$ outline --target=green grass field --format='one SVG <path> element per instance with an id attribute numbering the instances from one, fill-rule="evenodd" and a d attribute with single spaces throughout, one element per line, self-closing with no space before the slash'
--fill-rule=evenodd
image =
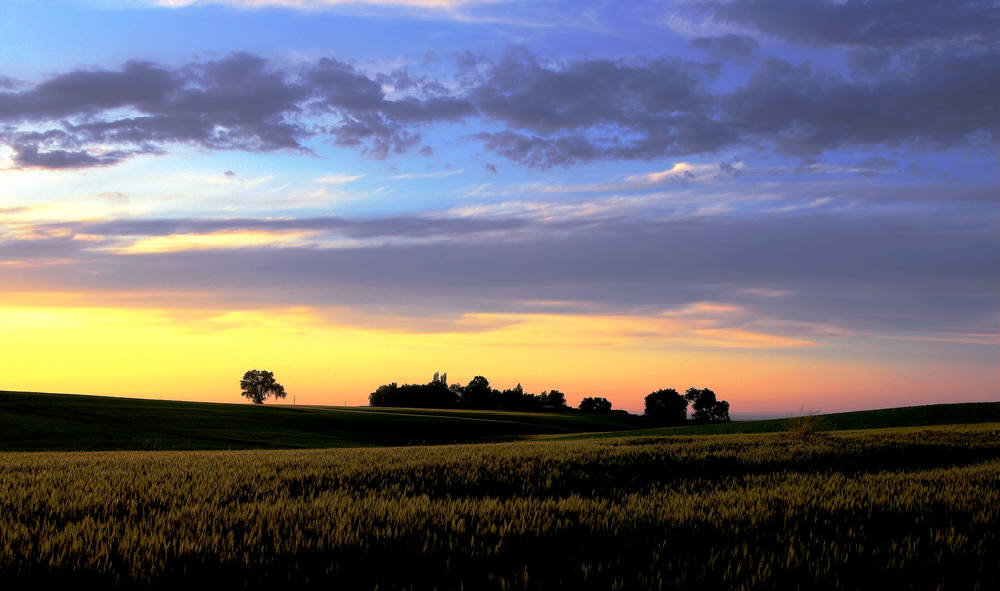
<path id="1" fill-rule="evenodd" d="M 38 586 L 144 588 L 214 585 L 224 588 L 478 589 L 997 589 L 1000 584 L 1000 424 L 799 434 L 758 434 L 619 437 L 586 440 L 352 449 L 302 450 L 0 453 L 0 584 L 7 588 Z"/>
<path id="2" fill-rule="evenodd" d="M 593 431 L 618 431 L 646 426 L 639 417 L 588 415 L 572 412 L 500 412 L 490 411 L 323 407 L 281 405 L 219 404 L 57 394 L 0 392 L 0 450 L 15 451 L 55 450 L 143 450 L 312 448 L 431 444 L 512 440 L 540 434 L 560 434 Z"/>

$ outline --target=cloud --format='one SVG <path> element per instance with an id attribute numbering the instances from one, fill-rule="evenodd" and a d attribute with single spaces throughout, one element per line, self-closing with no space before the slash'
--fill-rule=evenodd
<path id="1" fill-rule="evenodd" d="M 676 59 L 644 61 L 629 64 L 605 59 L 546 66 L 526 52 L 512 52 L 489 70 L 483 82 L 471 94 L 483 114 L 507 126 L 504 130 L 473 134 L 490 150 L 525 165 L 544 169 L 569 166 L 596 160 L 638 160 L 707 154 L 730 148 L 767 145 L 782 154 L 809 157 L 836 149 L 907 145 L 939 150 L 978 145 L 986 146 L 1000 137 L 1000 113 L 993 97 L 1000 96 L 1000 53 L 973 48 L 898 52 L 895 66 L 875 77 L 853 78 L 803 62 L 798 64 L 778 59 L 764 60 L 744 84 L 727 91 L 712 93 L 707 87 L 715 72 L 703 65 Z"/>
<path id="2" fill-rule="evenodd" d="M 690 46 L 707 52 L 711 58 L 724 61 L 731 61 L 743 64 L 749 64 L 753 59 L 756 52 L 759 48 L 759 43 L 751 37 L 744 36 L 729 33 L 721 36 L 707 37 L 692 37 L 688 42 Z"/>
<path id="3" fill-rule="evenodd" d="M 998 318 L 995 299 L 1000 250 L 993 220 L 984 217 L 888 212 L 871 209 L 855 213 L 814 206 L 755 219 L 742 216 L 625 219 L 617 216 L 569 218 L 540 215 L 446 217 L 408 216 L 363 220 L 326 217 L 295 219 L 152 219 L 77 222 L 36 226 L 0 237 L 0 280 L 10 285 L 29 283 L 53 291 L 204 291 L 208 285 L 222 299 L 294 305 L 338 305 L 482 312 L 527 311 L 524 301 L 580 302 L 580 308 L 609 315 L 678 308 L 698 302 L 723 302 L 749 310 L 757 316 L 838 328 L 846 333 L 913 334 L 985 334 L 994 331 Z M 737 322 L 726 327 L 739 331 L 748 328 Z M 79 234 L 101 241 L 73 240 Z"/>
<path id="4" fill-rule="evenodd" d="M 179 9 L 190 7 L 218 5 L 231 7 L 238 10 L 283 9 L 309 13 L 328 12 L 378 18 L 397 18 L 404 17 L 437 20 L 447 20 L 462 23 L 483 23 L 535 28 L 561 26 L 594 30 L 602 30 L 590 8 L 583 9 L 578 5 L 568 6 L 566 2 L 541 3 L 518 0 L 104 0 L 105 5 L 113 3 L 130 7 L 134 6 Z"/>
<path id="5" fill-rule="evenodd" d="M 243 9 L 255 9 L 271 7 L 278 7 L 309 11 L 317 11 L 345 5 L 368 4 L 377 6 L 428 9 L 438 11 L 449 11 L 468 6 L 497 3 L 505 0 L 148 0 L 148 4 L 169 8 L 177 8 L 202 5 L 218 4 L 227 5 Z"/>
<path id="6" fill-rule="evenodd" d="M 705 15 L 720 23 L 749 27 L 762 33 L 795 42 L 817 45 L 868 46 L 875 47 L 901 47 L 925 41 L 958 40 L 990 44 L 996 42 L 1000 28 L 1000 11 L 993 0 L 874 0 L 866 1 L 800 0 L 703 0 L 689 3 L 679 11 L 683 14 Z"/>
<path id="7" fill-rule="evenodd" d="M 640 159 L 712 151 L 736 139 L 712 115 L 716 100 L 705 88 L 714 71 L 702 65 L 674 58 L 665 58 L 628 63 L 608 60 L 587 60 L 552 66 L 541 64 L 536 57 L 522 50 L 512 50 L 501 60 L 490 67 L 483 82 L 469 94 L 485 117 L 507 124 L 508 130 L 475 134 L 488 148 L 508 158 L 530 166 L 548 168 L 601 159 Z"/>
<path id="8" fill-rule="evenodd" d="M 345 184 L 350 183 L 363 177 L 363 174 L 354 175 L 340 174 L 333 174 L 320 177 L 315 179 L 315 182 L 325 184 Z"/>
<path id="9" fill-rule="evenodd" d="M 921 52 L 907 55 L 909 67 L 873 81 L 852 79 L 805 63 L 795 64 L 779 59 L 766 59 L 745 85 L 720 98 L 721 107 L 730 126 L 745 141 L 755 140 L 773 145 L 779 152 L 797 155 L 812 155 L 844 147 L 915 145 L 933 149 L 944 149 L 976 143 L 976 138 L 995 142 L 1000 136 L 1000 111 L 995 100 L 989 99 L 1000 95 L 1000 54 L 985 52 L 958 55 L 940 52 Z"/>
<path id="10" fill-rule="evenodd" d="M 551 184 L 535 183 L 518 185 L 493 194 L 511 195 L 509 194 L 522 195 L 534 193 L 547 194 L 568 194 L 639 191 L 653 189 L 672 184 L 681 184 L 694 181 L 707 181 L 719 175 L 720 167 L 714 164 L 693 164 L 681 161 L 674 164 L 668 169 L 641 174 L 634 174 L 618 180 L 580 184 Z"/>
<path id="11" fill-rule="evenodd" d="M 305 97 L 304 89 L 283 79 L 282 74 L 268 69 L 265 60 L 242 53 L 219 60 L 192 64 L 173 71 L 147 62 L 127 62 L 120 71 L 80 70 L 56 76 L 20 93 L 0 93 L 0 121 L 49 126 L 45 131 L 6 131 L 4 139 L 16 149 L 15 161 L 20 167 L 75 168 L 113 164 L 136 154 L 161 152 L 164 144 L 179 142 L 197 144 L 207 148 L 267 151 L 283 148 L 302 149 L 297 140 L 302 133 L 284 117 L 298 110 L 297 104 Z M 104 145 L 116 146 L 115 150 L 101 152 Z"/>
<path id="12" fill-rule="evenodd" d="M 244 53 L 172 69 L 144 62 L 128 62 L 119 70 L 80 70 L 59 74 L 25 90 L 0 92 L 0 142 L 10 147 L 16 167 L 79 168 L 113 165 L 137 155 L 162 153 L 181 143 L 212 150 L 309 152 L 304 141 L 322 140 L 379 159 L 421 148 L 425 128 L 460 121 L 486 128 L 465 138 L 524 166 L 546 169 L 603 160 L 624 161 L 713 155 L 723 150 L 760 146 L 803 159 L 836 149 L 910 146 L 935 150 L 988 146 L 1000 136 L 1000 54 L 995 50 L 947 47 L 896 51 L 890 57 L 855 55 L 852 75 L 779 59 L 762 59 L 743 85 L 714 91 L 718 66 L 669 57 L 626 61 L 595 59 L 546 64 L 524 49 L 512 49 L 496 62 L 470 60 L 478 75 L 458 81 L 452 88 L 397 71 L 391 77 L 399 86 L 389 94 L 379 79 L 342 62 L 324 57 L 293 72 Z M 721 164 L 720 170 L 740 174 L 731 164 Z"/>
<path id="13" fill-rule="evenodd" d="M 146 62 L 128 62 L 119 70 L 79 70 L 57 75 L 21 92 L 0 92 L 0 130 L 0 139 L 14 149 L 14 161 L 20 167 L 77 168 L 111 165 L 138 154 L 160 153 L 173 143 L 194 144 L 206 149 L 264 152 L 285 149 L 306 152 L 300 141 L 320 134 L 329 136 L 336 145 L 355 147 L 376 158 L 409 150 L 421 139 L 412 126 L 433 121 L 453 120 L 472 113 L 472 107 L 461 98 L 441 97 L 386 99 L 380 84 L 346 64 L 328 59 L 319 60 L 298 76 L 270 66 L 264 59 L 245 54 L 235 54 L 219 60 L 193 63 L 173 70 Z"/>
<path id="14" fill-rule="evenodd" d="M 38 146 L 23 136 L 13 145 L 16 151 L 14 159 L 16 165 L 20 167 L 36 167 L 54 169 L 109 166 L 117 163 L 136 152 L 118 150 L 95 154 L 85 151 L 70 151 L 59 149 L 51 149 L 40 152 Z"/>
<path id="15" fill-rule="evenodd" d="M 393 175 L 389 178 L 396 180 L 423 179 L 442 178 L 464 173 L 464 171 L 460 169 L 453 170 L 448 170 L 419 173 L 405 173 Z"/>
<path id="16" fill-rule="evenodd" d="M 474 106 L 464 98 L 448 96 L 433 96 L 422 99 L 407 97 L 396 100 L 387 100 L 380 84 L 349 65 L 329 58 L 322 58 L 308 71 L 303 79 L 313 95 L 318 95 L 320 100 L 310 105 L 314 112 L 339 116 L 337 123 L 319 128 L 332 137 L 335 145 L 360 148 L 365 154 L 379 159 L 387 157 L 391 153 L 400 154 L 416 146 L 422 137 L 409 126 L 437 121 L 457 121 L 474 113 Z"/>
<path id="17" fill-rule="evenodd" d="M 98 235 L 110 239 L 137 237 L 197 236 L 208 235 L 268 233 L 280 234 L 325 233 L 359 239 L 407 238 L 435 238 L 454 239 L 498 232 L 509 232 L 529 226 L 529 220 L 514 218 L 461 219 L 437 216 L 409 216 L 363 219 L 355 219 L 327 216 L 300 218 L 152 218 L 67 222 L 34 226 L 46 236 Z"/>

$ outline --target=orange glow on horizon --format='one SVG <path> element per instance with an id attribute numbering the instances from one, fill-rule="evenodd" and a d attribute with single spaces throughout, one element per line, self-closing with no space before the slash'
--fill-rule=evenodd
<path id="1" fill-rule="evenodd" d="M 447 371 L 453 382 L 464 383 L 476 375 L 485 375 L 498 388 L 510 387 L 519 382 L 531 393 L 553 388 L 565 391 L 571 405 L 588 395 L 606 396 L 617 407 L 641 413 L 643 395 L 658 388 L 711 387 L 731 402 L 734 413 L 866 408 L 940 401 L 927 384 L 942 383 L 928 378 L 945 370 L 949 382 L 970 392 L 983 391 L 990 379 L 961 367 L 897 370 L 873 365 L 862 359 L 828 359 L 812 354 L 825 347 L 810 340 L 738 327 L 727 327 L 706 314 L 729 315 L 738 309 L 720 304 L 699 305 L 683 311 L 645 317 L 633 316 L 549 314 L 469 314 L 448 318 L 417 319 L 360 312 L 346 308 L 315 309 L 306 307 L 254 310 L 85 306 L 67 294 L 51 296 L 48 306 L 15 305 L 8 301 L 0 307 L 0 321 L 5 337 L 0 347 L 5 369 L 1 389 L 118 395 L 240 403 L 238 379 L 249 368 L 270 369 L 299 404 L 367 404 L 367 394 L 385 382 L 427 382 L 434 371 Z M 883 397 L 873 401 L 870 393 L 879 392 Z"/>

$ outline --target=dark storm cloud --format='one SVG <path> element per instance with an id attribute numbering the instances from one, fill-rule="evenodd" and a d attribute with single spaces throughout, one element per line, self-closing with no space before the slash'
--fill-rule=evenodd
<path id="1" fill-rule="evenodd" d="M 733 34 L 727 34 L 722 36 L 706 37 L 695 37 L 689 40 L 689 46 L 705 51 L 714 59 L 725 61 L 733 61 L 745 64 L 751 62 L 756 52 L 759 48 L 759 43 L 751 37 Z"/>
<path id="2" fill-rule="evenodd" d="M 303 140 L 319 138 L 381 158 L 414 150 L 432 154 L 422 142 L 422 129 L 439 123 L 482 119 L 496 126 L 467 136 L 491 151 L 529 167 L 550 168 L 602 160 L 638 160 L 706 154 L 733 147 L 765 146 L 784 154 L 808 158 L 832 149 L 911 145 L 937 150 L 995 142 L 1000 132 L 1000 54 L 995 50 L 950 47 L 899 51 L 857 50 L 849 55 L 851 75 L 778 59 L 763 60 L 743 85 L 724 92 L 710 90 L 720 66 L 673 58 L 542 63 L 526 50 L 513 49 L 496 62 L 480 60 L 464 67 L 477 73 L 452 92 L 432 81 L 402 72 L 372 77 L 345 63 L 325 58 L 294 73 L 277 69 L 258 57 L 241 54 L 170 70 L 149 63 L 130 62 L 117 71 L 77 71 L 59 75 L 26 90 L 0 92 L 0 139 L 13 149 L 17 166 L 61 168 L 111 165 L 138 154 L 162 153 L 173 143 L 187 143 L 210 149 L 234 149 L 261 152 L 284 149 L 303 150 Z M 717 45 L 739 45 L 747 40 L 728 38 L 693 42 L 711 49 Z M 396 86 L 390 97 L 383 86 Z"/>
<path id="3" fill-rule="evenodd" d="M 533 218 L 428 220 L 423 218 L 396 218 L 355 223 L 327 218 L 289 222 L 266 220 L 157 220 L 84 224 L 74 230 L 129 235 L 159 235 L 174 232 L 245 228 L 331 228 L 358 237 L 426 236 L 433 231 L 440 240 L 427 243 L 375 243 L 357 248 L 263 248 L 122 255 L 97 250 L 65 237 L 0 245 L 0 258 L 17 260 L 22 255 L 72 256 L 72 264 L 32 268 L 0 266 L 0 281 L 17 279 L 68 289 L 203 291 L 208 286 L 221 297 L 287 305 L 400 305 L 399 294 L 406 294 L 406 302 L 454 312 L 518 310 L 531 300 L 562 300 L 591 303 L 604 312 L 656 311 L 703 301 L 736 302 L 787 320 L 861 331 L 925 331 L 993 333 L 997 323 L 996 292 L 1000 285 L 994 269 L 1000 267 L 1000 247 L 993 219 L 915 214 L 854 214 L 817 212 L 761 218 L 710 218 L 669 221 L 608 219 L 562 220 L 557 228 Z M 522 229 L 499 240 L 487 238 L 490 230 Z M 763 297 L 747 288 L 786 291 L 781 297 Z"/>
<path id="4" fill-rule="evenodd" d="M 689 4 L 685 10 L 696 14 L 709 15 L 716 21 L 749 27 L 766 34 L 796 42 L 820 45 L 898 47 L 931 40 L 968 40 L 991 44 L 1000 38 L 1000 5 L 994 0 L 849 0 L 836 2 L 832 0 L 708 0 Z"/>

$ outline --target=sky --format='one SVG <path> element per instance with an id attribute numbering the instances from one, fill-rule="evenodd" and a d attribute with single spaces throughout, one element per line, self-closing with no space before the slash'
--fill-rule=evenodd
<path id="1" fill-rule="evenodd" d="M 438 370 L 460 384 L 483 374 L 498 388 L 560 389 L 574 405 L 584 396 L 605 396 L 617 407 L 641 413 L 644 395 L 659 388 L 711 387 L 739 415 L 828 412 L 946 402 L 1000 401 L 1000 3 L 989 0 L 723 0 L 637 1 L 372 0 L 4 0 L 0 19 L 0 389 L 237 402 L 241 374 L 251 368 L 270 369 L 298 404 L 363 404 L 379 383 L 427 383 Z"/>

